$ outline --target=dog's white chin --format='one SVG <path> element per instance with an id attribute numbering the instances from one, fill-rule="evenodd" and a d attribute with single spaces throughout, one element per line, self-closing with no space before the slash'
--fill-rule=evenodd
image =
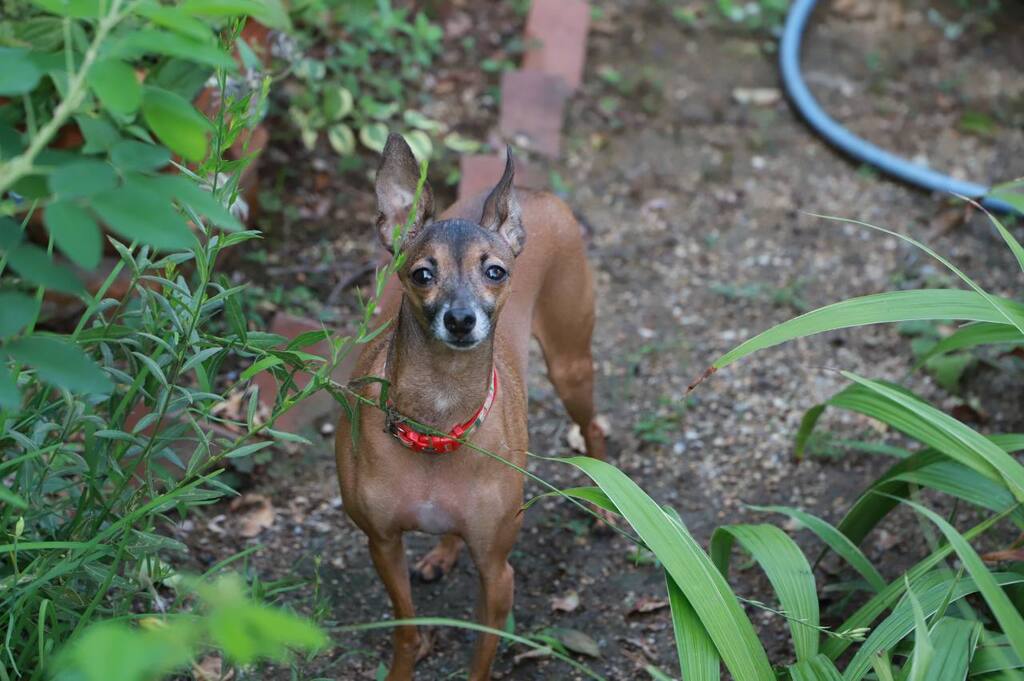
<path id="1" fill-rule="evenodd" d="M 461 343 L 447 339 L 441 338 L 442 342 L 451 349 L 458 351 L 467 351 L 475 349 L 477 347 L 482 343 L 482 339 L 477 340 L 473 340 L 468 343 Z"/>

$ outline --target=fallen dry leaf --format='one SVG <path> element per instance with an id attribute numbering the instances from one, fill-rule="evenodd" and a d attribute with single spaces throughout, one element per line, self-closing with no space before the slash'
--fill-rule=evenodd
<path id="1" fill-rule="evenodd" d="M 635 601 L 627 615 L 644 614 L 656 611 L 664 608 L 668 606 L 668 600 L 651 597 L 641 597 Z"/>
<path id="2" fill-rule="evenodd" d="M 244 424 L 247 417 L 248 401 L 253 392 L 258 389 L 256 385 L 250 385 L 245 390 L 237 389 L 232 391 L 224 401 L 218 403 L 211 408 L 211 414 L 225 419 L 218 425 L 234 432 L 241 432 L 242 428 L 240 424 Z M 260 425 L 266 422 L 270 416 L 270 407 L 261 400 L 257 406 L 253 419 L 254 425 Z"/>
<path id="3" fill-rule="evenodd" d="M 549 635 L 550 635 L 564 645 L 567 650 L 592 657 L 600 657 L 600 650 L 595 640 L 580 630 L 561 627 L 553 627 L 548 630 Z"/>
<path id="4" fill-rule="evenodd" d="M 550 656 L 553 652 L 551 648 L 546 646 L 541 648 L 532 648 L 524 652 L 518 654 L 514 656 L 513 661 L 514 665 L 519 663 L 523 660 L 545 657 Z"/>
<path id="5" fill-rule="evenodd" d="M 872 2 L 864 0 L 836 0 L 832 5 L 832 10 L 848 19 L 857 20 L 862 20 L 870 18 L 874 15 L 875 9 Z"/>
<path id="6" fill-rule="evenodd" d="M 1009 549 L 991 552 L 981 555 L 982 560 L 988 562 L 1019 561 L 1024 561 L 1024 548 L 1018 548 L 1016 549 Z"/>
<path id="7" fill-rule="evenodd" d="M 232 501 L 229 508 L 235 513 L 234 524 L 237 534 L 248 539 L 256 536 L 265 529 L 273 526 L 275 514 L 274 508 L 269 499 L 262 494 L 246 494 Z"/>
<path id="8" fill-rule="evenodd" d="M 234 669 L 228 670 L 227 674 L 222 676 L 223 672 L 223 663 L 221 657 L 216 655 L 210 655 L 198 662 L 193 664 L 192 669 L 193 675 L 196 681 L 229 681 L 234 678 Z"/>
<path id="9" fill-rule="evenodd" d="M 574 590 L 571 590 L 563 596 L 559 597 L 553 597 L 551 600 L 551 610 L 569 613 L 573 612 L 578 608 L 580 601 L 578 593 Z"/>
<path id="10" fill-rule="evenodd" d="M 652 662 L 657 661 L 658 656 L 655 650 L 646 642 L 642 639 L 637 637 L 620 637 L 620 640 L 635 647 L 642 652 L 647 659 Z"/>

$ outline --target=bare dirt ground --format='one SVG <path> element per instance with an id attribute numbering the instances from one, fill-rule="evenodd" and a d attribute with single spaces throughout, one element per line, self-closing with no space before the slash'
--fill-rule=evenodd
<path id="1" fill-rule="evenodd" d="M 599 323 L 594 343 L 601 409 L 612 423 L 611 459 L 660 502 L 674 505 L 700 542 L 719 524 L 782 520 L 748 511 L 745 504 L 793 504 L 835 522 L 888 461 L 860 453 L 793 459 L 792 438 L 803 412 L 845 386 L 838 369 L 889 380 L 904 380 L 913 361 L 909 339 L 890 326 L 831 333 L 762 352 L 716 375 L 686 398 L 686 386 L 717 356 L 753 334 L 804 311 L 848 297 L 893 289 L 957 284 L 938 263 L 890 237 L 807 215 L 809 211 L 868 221 L 924 239 L 997 294 L 1020 293 L 1020 272 L 984 218 L 856 167 L 810 134 L 783 100 L 767 94 L 763 104 L 739 104 L 737 88 L 778 88 L 774 56 L 764 52 L 765 35 L 722 25 L 708 8 L 700 30 L 672 21 L 667 3 L 603 0 L 591 35 L 586 82 L 566 121 L 567 159 L 555 169 L 569 200 L 593 230 L 590 255 L 599 280 Z M 947 40 L 926 15 L 928 2 L 871 2 L 868 13 L 818 11 L 804 58 L 807 79 L 825 107 L 855 131 L 882 145 L 973 181 L 1007 180 L 1024 174 L 1024 43 L 1019 37 L 1021 7 L 1007 7 L 995 20 L 1007 30 Z M 647 663 L 675 671 L 668 609 L 655 607 L 664 594 L 662 572 L 622 538 L 592 535 L 588 521 L 564 502 L 544 501 L 530 509 L 512 561 L 516 570 L 515 628 L 522 634 L 557 626 L 581 631 L 596 641 L 602 656 L 581 659 L 609 679 L 638 679 Z M 370 565 L 363 538 L 342 513 L 328 436 L 307 452 L 280 456 L 252 477 L 253 489 L 269 497 L 277 510 L 275 524 L 257 539 L 264 546 L 250 561 L 262 579 L 308 578 L 290 597 L 301 610 L 320 605 L 330 626 L 389 618 L 388 600 Z M 961 404 L 984 432 L 1014 432 L 1024 427 L 1021 361 L 992 354 L 968 373 L 957 393 L 945 392 L 925 373 L 912 374 L 905 383 L 949 411 Z M 301 668 L 300 678 L 371 679 L 390 647 L 387 633 L 337 634 L 335 649 Z M 374 251 L 371 223 L 327 217 L 305 226 L 301 249 L 330 249 L 339 268 L 356 267 Z M 536 361 L 530 379 L 530 425 L 534 452 L 567 455 L 568 419 Z M 476 576 L 465 555 L 452 574 L 438 584 L 414 586 L 420 614 L 471 619 Z M 864 544 L 866 553 L 887 575 L 921 553 L 913 518 L 899 514 Z M 461 678 L 473 636 L 445 628 L 418 673 L 422 679 Z M 567 666 L 550 658 L 516 659 L 522 648 L 505 646 L 495 667 L 503 679 L 576 679 Z M 828 412 L 823 425 L 840 437 L 899 442 L 898 438 L 849 413 Z M 790 658 L 787 626 L 779 617 L 752 610 L 774 663 Z M 372 209 L 371 186 L 365 178 L 328 197 L 338 208 L 357 207 L 360 220 Z M 769 591 L 756 566 L 730 575 L 738 594 L 765 599 Z M 562 487 L 586 483 L 567 466 L 540 461 L 531 470 Z M 197 535 L 194 540 L 209 560 L 246 546 L 243 540 Z M 827 560 L 816 574 L 822 587 L 851 577 Z M 961 123 L 965 113 L 987 115 L 992 129 L 970 135 Z M 268 242 L 286 264 L 301 248 L 276 240 L 268 223 Z M 572 612 L 553 611 L 552 600 L 574 592 L 580 600 Z M 432 545 L 430 537 L 410 537 L 409 550 L 417 555 Z M 337 304 L 342 312 L 356 300 L 349 289 Z M 635 81 L 623 86 L 609 68 Z M 311 288 L 324 297 L 331 283 Z M 284 669 L 265 678 L 290 678 Z M 812 539 L 794 534 L 808 548 Z"/>

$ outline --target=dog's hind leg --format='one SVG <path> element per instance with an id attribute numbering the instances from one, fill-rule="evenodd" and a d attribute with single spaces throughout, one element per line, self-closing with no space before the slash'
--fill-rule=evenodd
<path id="1" fill-rule="evenodd" d="M 371 558 L 381 580 L 385 586 L 393 605 L 395 619 L 403 619 L 415 617 L 415 613 L 411 592 L 411 587 L 404 546 L 401 534 L 388 537 L 372 537 L 368 540 Z M 428 636 L 420 632 L 413 626 L 401 626 L 395 628 L 393 636 L 393 655 L 392 664 L 386 679 L 390 681 L 410 681 L 413 677 L 413 672 L 416 662 L 429 652 L 430 645 Z"/>
<path id="2" fill-rule="evenodd" d="M 416 578 L 425 583 L 437 581 L 446 575 L 453 567 L 464 544 L 463 540 L 459 536 L 452 534 L 445 534 L 439 541 L 435 547 L 426 554 L 414 565 L 412 573 Z"/>
<path id="3" fill-rule="evenodd" d="M 605 460 L 605 434 L 595 418 L 594 399 L 594 373 L 591 349 L 591 338 L 594 326 L 594 298 L 592 278 L 581 252 L 579 264 L 571 263 L 556 272 L 538 300 L 533 323 L 533 331 L 542 348 L 550 380 L 571 418 L 578 426 L 584 439 L 587 455 L 601 460 Z"/>

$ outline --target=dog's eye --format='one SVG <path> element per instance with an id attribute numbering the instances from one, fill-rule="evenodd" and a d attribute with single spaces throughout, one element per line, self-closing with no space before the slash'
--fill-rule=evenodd
<path id="1" fill-rule="evenodd" d="M 505 279 L 507 275 L 506 270 L 499 266 L 495 265 L 491 265 L 485 269 L 485 275 L 491 280 L 495 282 L 499 282 Z"/>
<path id="2" fill-rule="evenodd" d="M 414 283 L 421 286 L 425 286 L 431 283 L 434 278 L 434 274 L 429 268 L 422 267 L 412 271 L 411 278 Z"/>

